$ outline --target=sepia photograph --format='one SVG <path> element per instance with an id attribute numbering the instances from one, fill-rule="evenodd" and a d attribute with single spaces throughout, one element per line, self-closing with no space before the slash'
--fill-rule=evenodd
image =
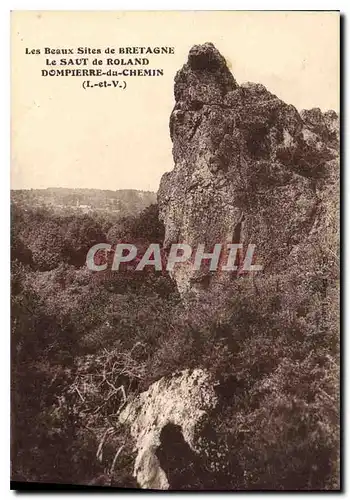
<path id="1" fill-rule="evenodd" d="M 340 11 L 22 11 L 11 11 L 11 490 L 82 487 L 89 490 L 279 492 L 341 491 L 340 353 Z"/>

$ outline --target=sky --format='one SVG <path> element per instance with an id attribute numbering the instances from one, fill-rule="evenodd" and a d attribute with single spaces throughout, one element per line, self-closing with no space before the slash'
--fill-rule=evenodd
<path id="1" fill-rule="evenodd" d="M 323 111 L 330 109 L 339 110 L 339 14 L 335 12 L 247 12 L 230 11 L 132 12 L 12 11 L 11 42 L 11 189 L 22 189 L 56 187 L 110 189 L 136 189 L 157 191 L 162 174 L 173 169 L 172 145 L 169 135 L 169 117 L 174 105 L 173 88 L 174 76 L 186 61 L 189 49 L 196 44 L 212 42 L 226 59 L 235 78 L 239 84 L 250 81 L 264 84 L 271 92 L 298 109 L 318 107 Z M 45 65 L 46 59 L 58 61 L 61 57 L 72 58 L 83 57 L 96 58 L 149 57 L 149 67 L 164 69 L 164 77 L 126 77 L 127 90 L 96 87 L 84 90 L 82 77 L 46 77 L 41 75 L 42 69 L 53 68 Z M 174 55 L 124 56 L 44 55 L 44 48 L 66 48 L 89 47 L 103 50 L 107 47 L 119 48 L 129 46 L 174 47 Z M 41 54 L 25 54 L 33 49 L 40 49 Z M 101 81 L 99 77 L 93 77 L 94 82 Z"/>

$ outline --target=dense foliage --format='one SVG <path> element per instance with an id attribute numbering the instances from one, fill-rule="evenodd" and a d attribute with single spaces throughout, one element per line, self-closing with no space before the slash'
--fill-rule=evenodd
<path id="1" fill-rule="evenodd" d="M 338 308 L 337 207 L 330 207 L 322 236 L 316 235 L 282 274 L 236 278 L 226 315 L 208 322 L 205 313 L 206 304 L 184 308 L 172 281 L 166 273 L 146 269 L 143 273 L 113 272 L 91 272 L 84 267 L 87 249 L 96 242 L 136 241 L 144 243 L 163 241 L 163 232 L 156 205 L 151 205 L 139 215 L 111 219 L 107 212 L 98 215 L 78 214 L 60 215 L 46 208 L 25 209 L 17 204 L 12 213 L 12 480 L 124 486 L 136 486 L 132 477 L 133 453 L 127 430 L 118 426 L 117 417 L 127 398 L 143 390 L 160 377 L 182 368 L 205 366 L 220 380 L 220 405 L 213 417 L 219 438 L 224 440 L 234 460 L 235 468 L 229 472 L 225 486 L 237 489 L 333 489 L 338 487 Z"/>

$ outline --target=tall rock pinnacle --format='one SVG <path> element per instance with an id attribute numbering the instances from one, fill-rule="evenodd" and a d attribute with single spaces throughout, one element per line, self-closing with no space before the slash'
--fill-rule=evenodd
<path id="1" fill-rule="evenodd" d="M 300 113 L 291 105 L 286 104 L 260 84 L 248 83 L 239 86 L 230 72 L 223 57 L 211 43 L 195 46 L 190 50 L 187 63 L 176 74 L 174 87 L 175 105 L 170 118 L 170 133 L 173 145 L 174 170 L 162 176 L 158 197 L 160 216 L 165 226 L 165 248 L 174 243 L 187 243 L 194 247 L 201 243 L 209 253 L 217 243 L 242 243 L 244 248 L 249 244 L 256 244 L 256 261 L 264 267 L 264 272 L 275 272 L 288 264 L 287 260 L 300 251 L 303 244 L 318 228 L 324 215 L 323 193 L 326 185 L 333 182 L 339 144 L 337 113 L 330 111 L 322 113 L 318 108 Z M 188 263 L 176 264 L 173 274 L 180 292 L 210 293 L 228 286 L 234 286 L 235 275 L 227 272 L 210 272 L 208 267 L 196 272 Z"/>

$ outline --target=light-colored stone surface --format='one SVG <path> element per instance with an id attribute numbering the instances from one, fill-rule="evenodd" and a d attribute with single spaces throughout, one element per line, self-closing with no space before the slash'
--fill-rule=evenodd
<path id="1" fill-rule="evenodd" d="M 160 444 L 160 433 L 167 424 L 173 424 L 181 427 L 184 439 L 193 450 L 199 452 L 200 447 L 196 440 L 196 431 L 211 409 L 215 408 L 217 401 L 213 381 L 205 371 L 200 369 L 185 370 L 170 377 L 165 377 L 152 384 L 147 391 L 142 393 L 123 410 L 119 417 L 119 422 L 130 426 L 130 433 L 135 442 L 135 448 L 137 452 L 134 469 L 134 474 L 141 488 L 156 489 L 168 489 L 169 485 L 165 472 L 161 468 L 155 453 Z"/>
<path id="2" fill-rule="evenodd" d="M 158 194 L 159 213 L 165 227 L 165 247 L 169 248 L 172 243 L 187 243 L 195 250 L 199 244 L 205 244 L 207 253 L 211 251 L 216 243 L 243 243 L 243 255 L 248 244 L 256 244 L 255 255 L 258 263 L 270 272 L 278 272 L 288 266 L 286 259 L 295 246 L 305 241 L 322 211 L 319 192 L 329 180 L 339 155 L 339 116 L 333 111 L 322 112 L 319 108 L 298 112 L 294 106 L 285 103 L 266 89 L 263 85 L 249 82 L 239 86 L 227 66 L 225 60 L 211 43 L 192 47 L 187 62 L 175 75 L 175 105 L 170 118 L 170 133 L 173 143 L 174 170 L 163 175 Z M 234 290 L 233 273 L 217 272 L 211 273 L 208 266 L 199 272 L 188 262 L 176 264 L 172 275 L 182 296 L 191 292 L 203 300 L 203 296 L 222 297 L 223 290 Z"/>

